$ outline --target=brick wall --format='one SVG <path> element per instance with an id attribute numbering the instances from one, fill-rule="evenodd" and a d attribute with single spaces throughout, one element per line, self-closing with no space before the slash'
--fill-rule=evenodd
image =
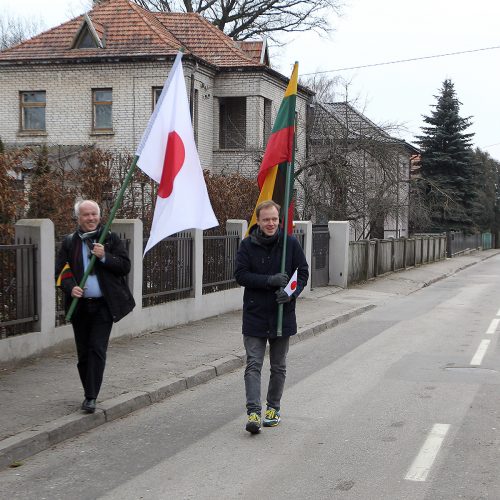
<path id="1" fill-rule="evenodd" d="M 214 91 L 214 116 L 218 115 L 219 109 L 219 100 L 225 97 L 231 97 L 242 96 L 246 97 L 246 121 L 247 137 L 245 150 L 238 149 L 224 150 L 219 148 L 218 131 L 214 129 L 214 146 L 213 165 L 215 170 L 226 170 L 233 164 L 234 169 L 245 175 L 247 173 L 253 176 L 258 169 L 258 163 L 264 151 L 265 99 L 269 100 L 271 104 L 271 123 L 274 123 L 286 89 L 286 84 L 267 74 L 246 72 L 245 73 L 236 72 L 232 73 L 225 73 L 216 77 Z M 305 160 L 306 152 L 306 110 L 307 100 L 304 94 L 299 93 L 296 106 L 298 115 L 297 128 L 296 163 L 298 165 Z"/>
<path id="2" fill-rule="evenodd" d="M 99 147 L 119 152 L 135 152 L 152 110 L 153 87 L 162 87 L 171 65 L 165 62 L 134 63 L 66 64 L 62 65 L 4 66 L 0 72 L 0 94 L 2 98 L 0 109 L 0 136 L 4 143 L 20 145 L 43 143 L 65 145 L 94 144 Z M 203 168 L 232 169 L 254 175 L 263 150 L 264 120 L 264 99 L 271 100 L 271 118 L 273 123 L 282 100 L 286 85 L 271 75 L 259 73 L 240 72 L 216 74 L 210 69 L 185 63 L 184 70 L 188 95 L 191 87 L 191 74 L 194 78 L 194 86 L 198 91 L 198 148 Z M 246 147 L 233 150 L 219 150 L 219 97 L 246 97 Z M 19 91 L 46 90 L 46 134 L 27 134 L 19 132 Z M 97 134 L 92 131 L 92 88 L 113 88 L 112 116 L 113 134 Z M 298 163 L 305 157 L 305 117 L 306 103 L 304 94 L 297 98 L 298 126 L 296 159 Z"/>

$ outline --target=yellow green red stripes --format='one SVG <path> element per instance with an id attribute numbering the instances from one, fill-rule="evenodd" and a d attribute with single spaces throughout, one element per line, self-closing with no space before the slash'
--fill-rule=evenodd
<path id="1" fill-rule="evenodd" d="M 293 159 L 293 154 L 295 130 L 295 115 L 298 75 L 298 64 L 295 63 L 292 74 L 274 124 L 271 135 L 268 141 L 257 179 L 260 190 L 260 194 L 256 205 L 267 200 L 273 200 L 281 206 L 285 205 L 284 199 L 286 179 L 286 170 Z M 251 228 L 256 222 L 255 208 L 248 228 Z M 293 222 L 293 212 L 292 217 L 288 219 Z M 293 204 L 290 205 L 293 211 Z"/>
<path id="2" fill-rule="evenodd" d="M 261 190 L 266 177 L 270 169 L 279 164 L 285 162 L 291 162 L 292 160 L 294 135 L 295 131 L 295 114 L 298 76 L 298 64 L 295 63 L 293 71 L 285 93 L 284 98 L 280 106 L 265 152 L 258 174 L 258 185 Z"/>

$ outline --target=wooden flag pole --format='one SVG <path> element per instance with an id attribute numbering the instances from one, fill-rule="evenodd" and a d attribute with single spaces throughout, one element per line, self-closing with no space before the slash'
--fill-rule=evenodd
<path id="1" fill-rule="evenodd" d="M 101 233 L 98 243 L 102 245 L 108 233 L 117 211 L 120 206 L 124 196 L 125 191 L 130 182 L 139 157 L 135 156 L 122 186 L 110 213 L 107 221 Z M 90 274 L 95 264 L 96 256 L 93 254 L 81 280 L 79 287 L 83 289 Z M 73 297 L 70 307 L 66 315 L 66 321 L 70 321 L 78 302 L 79 297 Z"/>

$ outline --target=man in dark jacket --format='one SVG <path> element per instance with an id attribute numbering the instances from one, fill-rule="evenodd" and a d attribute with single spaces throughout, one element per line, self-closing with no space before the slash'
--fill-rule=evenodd
<path id="1" fill-rule="evenodd" d="M 243 240 L 237 253 L 235 275 L 236 281 L 245 288 L 243 302 L 243 325 L 242 330 L 246 352 L 247 362 L 245 373 L 246 405 L 248 417 L 246 428 L 250 433 L 259 433 L 261 426 L 261 372 L 267 342 L 269 341 L 270 377 L 267 395 L 267 405 L 263 425 L 269 427 L 278 425 L 280 421 L 280 402 L 284 387 L 286 372 L 286 357 L 289 346 L 289 338 L 297 332 L 295 309 L 296 299 L 306 284 L 309 276 L 308 265 L 303 251 L 295 236 L 286 236 L 286 250 L 285 273 L 280 273 L 283 248 L 284 234 L 279 225 L 279 206 L 273 201 L 264 201 L 256 207 L 257 224 L 250 229 L 249 236 Z M 284 290 L 289 280 L 297 269 L 297 286 L 291 296 Z M 277 336 L 278 304 L 283 304 L 282 336 Z"/>
<path id="2" fill-rule="evenodd" d="M 116 234 L 108 232 L 103 244 L 97 243 L 103 229 L 100 223 L 100 210 L 98 204 L 91 200 L 85 200 L 75 204 L 75 213 L 78 223 L 78 229 L 70 235 L 66 236 L 57 255 L 55 271 L 57 282 L 65 294 L 66 312 L 75 296 L 79 298 L 77 305 L 71 320 L 73 328 L 78 358 L 78 370 L 85 396 L 81 409 L 89 413 L 95 413 L 96 401 L 102 382 L 105 365 L 107 348 L 113 322 L 117 322 L 134 308 L 135 303 L 124 277 L 129 273 L 131 265 L 124 245 Z M 88 277 L 84 290 L 78 286 L 93 254 L 97 258 L 93 269 Z"/>

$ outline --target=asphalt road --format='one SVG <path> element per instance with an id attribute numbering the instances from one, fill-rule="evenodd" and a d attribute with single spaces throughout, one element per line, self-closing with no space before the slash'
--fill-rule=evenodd
<path id="1" fill-rule="evenodd" d="M 500 499 L 500 475 L 497 470 L 500 446 L 500 362 L 497 341 L 500 329 L 500 257 L 495 257 L 406 297 L 397 298 L 345 324 L 292 347 L 289 356 L 289 373 L 282 403 L 282 424 L 252 437 L 245 430 L 243 371 L 239 370 L 99 428 L 28 459 L 21 467 L 0 471 L 0 498 L 5 499 L 286 499 L 429 499 Z"/>

